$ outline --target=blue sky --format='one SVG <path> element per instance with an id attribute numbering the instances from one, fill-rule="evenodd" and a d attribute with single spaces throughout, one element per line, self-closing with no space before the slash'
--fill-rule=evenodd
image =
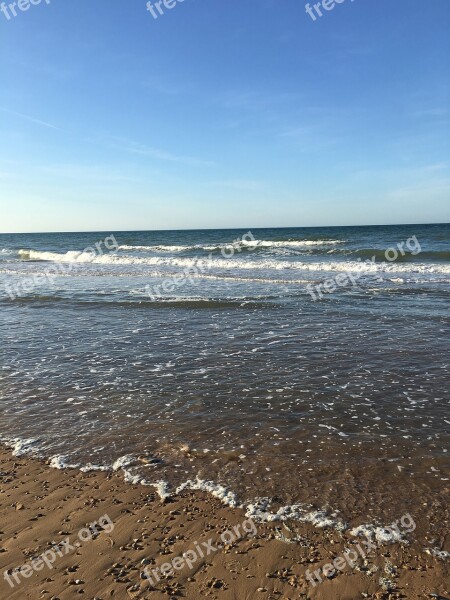
<path id="1" fill-rule="evenodd" d="M 0 232 L 288 226 L 439 222 L 450 222 L 450 35 L 450 1 L 434 0 L 426 4 L 417 0 L 346 0 L 314 22 L 306 13 L 304 0 L 185 0 L 155 20 L 146 8 L 146 0 L 51 0 L 49 5 L 43 2 L 8 19 L 0 12 Z"/>

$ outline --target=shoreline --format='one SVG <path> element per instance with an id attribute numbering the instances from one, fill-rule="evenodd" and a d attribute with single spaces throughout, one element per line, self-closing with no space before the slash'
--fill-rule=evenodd
<path id="1" fill-rule="evenodd" d="M 148 467 L 158 467 L 166 463 L 166 457 L 154 452 L 127 453 L 99 463 L 73 461 L 68 454 L 45 454 L 45 449 L 37 445 L 37 439 L 10 438 L 3 436 L 0 440 L 0 448 L 6 448 L 16 457 L 26 457 L 43 461 L 53 469 L 86 472 L 118 473 L 126 484 L 142 485 L 155 491 L 163 502 L 167 498 L 174 499 L 184 490 L 206 492 L 231 508 L 244 510 L 247 516 L 260 522 L 287 521 L 300 523 L 307 522 L 318 528 L 328 528 L 347 533 L 360 530 L 381 536 L 387 542 L 394 541 L 410 542 L 409 538 L 394 528 L 389 536 L 382 532 L 404 514 L 412 515 L 417 526 L 415 537 L 422 540 L 424 549 L 445 536 L 450 516 L 447 498 L 450 488 L 446 485 L 436 485 L 436 480 L 428 478 L 426 486 L 423 479 L 420 485 L 395 465 L 390 467 L 390 478 L 386 477 L 387 469 L 386 456 L 368 471 L 365 465 L 352 464 L 353 486 L 336 485 L 336 469 L 340 469 L 339 464 L 329 465 L 322 471 L 302 468 L 297 472 L 291 469 L 291 479 L 295 482 L 302 482 L 295 493 L 281 493 L 280 487 L 264 478 L 264 485 L 254 484 L 261 479 L 261 470 L 252 478 L 253 489 L 250 495 L 245 495 L 243 487 L 249 490 L 249 486 L 233 486 L 236 482 L 224 482 L 222 477 L 205 477 L 200 474 L 204 469 L 185 471 L 182 477 L 174 477 L 175 470 L 146 471 Z M 436 458 L 432 463 L 428 458 L 416 459 L 421 461 L 422 471 L 428 470 L 436 476 Z M 187 460 L 197 452 L 183 447 Z M 186 465 L 178 464 L 181 473 Z"/>
<path id="2" fill-rule="evenodd" d="M 11 454 L 11 450 L 1 446 L 0 592 L 3 597 L 34 600 L 40 598 L 65 600 L 79 594 L 92 599 L 198 598 L 201 594 L 217 598 L 305 599 L 402 598 L 447 597 L 448 558 L 427 554 L 420 539 L 415 538 L 412 517 L 399 516 L 396 530 L 406 529 L 411 544 L 385 543 L 374 536 L 368 547 L 363 540 L 333 529 L 314 527 L 311 523 L 289 520 L 264 523 L 249 518 L 241 508 L 230 508 L 209 493 L 185 489 L 175 497 L 161 500 L 153 488 L 126 482 L 120 472 L 61 470 L 50 467 L 48 461 Z M 448 551 L 448 537 L 438 541 L 437 551 Z"/>

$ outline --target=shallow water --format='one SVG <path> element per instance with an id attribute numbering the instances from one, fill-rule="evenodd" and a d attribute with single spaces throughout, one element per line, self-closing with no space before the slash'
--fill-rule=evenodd
<path id="1" fill-rule="evenodd" d="M 220 483 L 248 501 L 257 496 L 274 497 L 274 506 L 301 502 L 336 511 L 347 521 L 388 518 L 405 510 L 422 515 L 425 504 L 434 505 L 434 528 L 438 527 L 441 493 L 448 485 L 448 444 L 450 225 L 413 226 L 161 232 L 117 232 L 105 243 L 111 233 L 0 235 L 0 290 L 2 355 L 0 432 L 2 439 L 47 457 L 58 456 L 54 464 L 109 466 L 122 456 L 129 476 L 176 486 L 195 477 Z M 330 294 L 322 284 L 332 278 L 336 289 Z"/>

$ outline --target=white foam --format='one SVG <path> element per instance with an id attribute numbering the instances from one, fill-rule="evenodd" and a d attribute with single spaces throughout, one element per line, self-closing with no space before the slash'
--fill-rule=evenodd
<path id="1" fill-rule="evenodd" d="M 22 439 L 18 438 L 2 438 L 1 441 L 7 446 L 12 449 L 12 456 L 19 457 L 26 454 L 29 455 L 37 455 L 37 450 L 36 445 L 39 440 L 35 438 Z"/>
<path id="2" fill-rule="evenodd" d="M 261 248 L 280 248 L 299 247 L 299 248 L 311 246 L 326 246 L 345 243 L 343 240 L 291 240 L 281 241 L 259 240 L 237 240 L 236 242 L 230 243 L 219 243 L 221 244 L 202 246 L 201 248 L 206 251 L 239 249 L 246 248 L 252 249 Z"/>
<path id="3" fill-rule="evenodd" d="M 31 260 L 36 260 L 57 262 L 78 263 L 90 263 L 95 261 L 96 254 L 95 253 L 79 251 L 69 251 L 63 254 L 57 253 L 56 252 L 40 251 L 21 249 L 19 251 L 19 255 L 22 259 Z"/>
<path id="4" fill-rule="evenodd" d="M 158 303 L 188 302 L 202 302 L 225 301 L 218 298 L 209 297 L 193 296 L 159 296 L 154 298 L 154 301 Z M 147 296 L 146 291 L 142 289 L 140 290 L 132 290 L 130 293 L 143 296 Z M 239 301 L 239 298 L 229 298 L 225 300 L 230 301 L 234 300 Z M 244 301 L 244 298 L 241 300 Z"/>
<path id="5" fill-rule="evenodd" d="M 113 464 L 111 468 L 115 471 L 130 465 L 137 460 L 136 459 L 135 457 L 131 455 L 124 455 L 116 460 Z"/>
<path id="6" fill-rule="evenodd" d="M 91 463 L 87 463 L 87 464 L 81 467 L 80 470 L 82 472 L 103 471 L 110 471 L 111 467 L 103 465 L 98 465 Z"/>
<path id="7" fill-rule="evenodd" d="M 271 500 L 267 498 L 259 498 L 254 502 L 249 504 L 245 507 L 246 511 L 246 517 L 251 518 L 257 522 L 272 522 L 292 520 L 302 522 L 308 522 L 318 528 L 331 528 L 340 530 L 344 530 L 346 526 L 343 522 L 336 519 L 332 519 L 324 510 L 311 510 L 311 508 L 298 504 L 284 506 L 280 508 L 275 512 L 270 511 Z"/>
<path id="8" fill-rule="evenodd" d="M 163 480 L 157 481 L 159 482 L 148 484 L 154 487 L 156 487 L 155 488 L 161 500 L 165 500 L 173 495 L 169 492 L 169 487 L 168 483 Z"/>
<path id="9" fill-rule="evenodd" d="M 21 257 L 30 259 L 66 263 L 86 263 L 108 265 L 135 265 L 177 267 L 182 267 L 190 270 L 190 277 L 195 269 L 203 273 L 211 269 L 270 270 L 276 270 L 280 271 L 293 270 L 313 272 L 346 272 L 366 274 L 374 274 L 385 273 L 389 274 L 406 273 L 431 274 L 450 274 L 450 265 L 446 265 L 430 263 L 414 263 L 402 264 L 382 262 L 376 263 L 361 261 L 324 261 L 312 262 L 292 261 L 288 262 L 274 259 L 252 260 L 247 260 L 237 255 L 232 259 L 222 257 L 206 258 L 160 257 L 156 256 L 143 258 L 130 256 L 119 256 L 112 254 L 97 255 L 92 253 L 71 251 L 64 254 L 26 250 L 20 250 Z"/>
<path id="10" fill-rule="evenodd" d="M 380 544 L 395 543 L 404 543 L 406 542 L 405 538 L 398 528 L 399 527 L 394 528 L 389 526 L 384 527 L 370 524 L 364 524 L 350 530 L 349 533 L 355 537 L 364 537 L 371 540 L 374 540 Z"/>
<path id="11" fill-rule="evenodd" d="M 81 467 L 79 464 L 71 464 L 68 462 L 69 458 L 68 455 L 56 455 L 50 458 L 49 467 L 61 470 L 66 469 L 73 469 Z"/>
<path id="12" fill-rule="evenodd" d="M 212 481 L 203 480 L 197 477 L 197 480 L 189 480 L 180 485 L 175 491 L 176 495 L 185 489 L 204 491 L 221 500 L 224 504 L 234 508 L 238 506 L 237 498 L 234 492 L 230 491 L 222 485 L 213 483 Z"/>
<path id="13" fill-rule="evenodd" d="M 447 560 L 450 556 L 450 552 L 444 551 L 437 548 L 425 548 L 425 552 L 430 555 L 435 557 L 441 560 Z"/>
<path id="14" fill-rule="evenodd" d="M 124 480 L 126 483 L 130 483 L 134 485 L 140 484 L 144 485 L 148 485 L 148 484 L 145 479 L 139 474 L 135 474 L 130 470 L 123 468 L 122 469 L 122 470 L 124 474 Z"/>
<path id="15" fill-rule="evenodd" d="M 118 250 L 140 251 L 173 252 L 179 252 L 195 250 L 212 251 L 224 250 L 229 251 L 247 248 L 251 249 L 258 248 L 279 248 L 319 246 L 326 246 L 340 244 L 346 242 L 343 240 L 291 240 L 281 241 L 259 240 L 237 240 L 233 242 L 220 243 L 201 245 L 202 244 L 192 245 L 153 245 L 149 246 L 143 245 L 120 245 Z"/>
<path id="16" fill-rule="evenodd" d="M 275 511 L 269 510 L 272 502 L 269 498 L 258 498 L 249 503 L 240 503 L 235 493 L 224 486 L 198 477 L 194 480 L 190 479 L 178 486 L 175 490 L 171 491 L 167 482 L 163 480 L 153 482 L 149 481 L 136 471 L 140 467 L 124 468 L 140 461 L 131 455 L 125 455 L 117 459 L 111 466 L 87 464 L 82 467 L 68 462 L 68 455 L 55 455 L 50 460 L 50 467 L 60 469 L 78 469 L 83 472 L 94 471 L 115 471 L 122 470 L 125 482 L 133 484 L 138 484 L 155 488 L 159 496 L 163 500 L 176 495 L 187 489 L 207 492 L 220 500 L 223 504 L 232 508 L 242 508 L 245 512 L 245 516 L 257 522 L 273 522 L 296 521 L 309 523 L 320 529 L 329 528 L 342 532 L 348 528 L 346 524 L 333 513 L 329 514 L 325 509 L 315 509 L 310 506 L 296 504 L 284 506 Z M 350 530 L 350 534 L 356 537 L 362 536 L 376 541 L 381 544 L 400 542 L 407 543 L 400 531 L 396 528 L 365 524 Z M 1 439 L 3 443 L 13 448 L 13 456 L 19 456 L 25 454 L 37 455 L 35 446 L 38 440 L 34 439 L 22 440 L 15 438 L 7 440 Z M 428 548 L 424 550 L 442 559 L 448 558 L 448 552 Z"/>
<path id="17" fill-rule="evenodd" d="M 156 245 L 152 246 L 138 245 L 121 245 L 117 248 L 120 250 L 141 251 L 151 251 L 174 252 L 180 252 L 189 250 L 195 248 L 195 246 L 166 245 Z"/>

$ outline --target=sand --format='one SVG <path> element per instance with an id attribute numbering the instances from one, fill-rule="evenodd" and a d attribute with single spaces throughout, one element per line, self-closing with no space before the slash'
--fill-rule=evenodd
<path id="1" fill-rule="evenodd" d="M 337 600 L 368 598 L 448 598 L 448 561 L 425 552 L 423 541 L 412 536 L 410 544 L 376 544 L 363 559 L 355 550 L 355 538 L 348 533 L 291 522 L 262 524 L 248 520 L 241 509 L 231 509 L 207 493 L 187 491 L 163 502 L 153 488 L 126 483 L 120 473 L 52 469 L 43 461 L 27 457 L 13 457 L 10 450 L 2 449 L 0 453 L 0 599 L 65 599 L 79 598 L 108 600 L 187 598 L 284 600 L 310 599 Z M 310 574 L 334 560 L 339 562 L 334 574 L 328 567 L 328 577 L 320 571 L 321 583 Z M 343 559 L 346 548 L 354 551 L 357 556 L 353 562 Z M 448 539 L 441 539 L 439 548 L 445 549 Z"/>

